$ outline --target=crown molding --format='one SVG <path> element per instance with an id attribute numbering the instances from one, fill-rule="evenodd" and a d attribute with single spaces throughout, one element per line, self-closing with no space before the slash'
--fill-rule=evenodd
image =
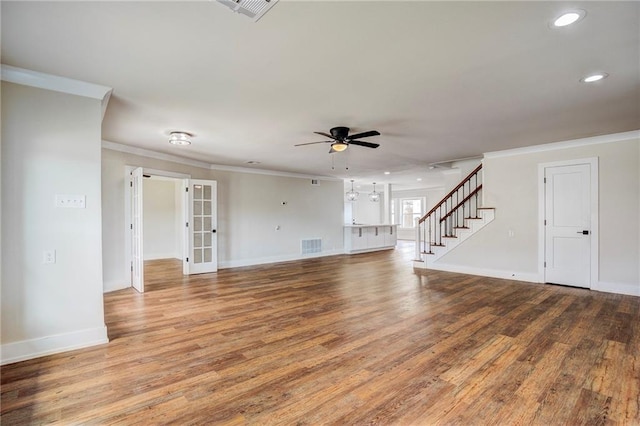
<path id="1" fill-rule="evenodd" d="M 102 140 L 102 148 L 149 158 L 173 162 L 205 169 L 210 169 L 210 165 L 209 163 L 197 160 L 189 159 L 170 154 L 161 153 L 146 149 L 104 140 Z"/>
<path id="2" fill-rule="evenodd" d="M 233 166 L 221 165 L 186 158 L 170 154 L 161 153 L 147 149 L 126 145 L 105 140 L 102 140 L 102 148 L 160 160 L 167 161 L 211 170 L 232 172 L 287 177 L 310 179 L 316 179 L 326 181 L 344 181 L 338 178 L 323 176 L 309 175 L 262 169 L 257 169 Z"/>
<path id="3" fill-rule="evenodd" d="M 640 139 L 640 130 L 634 130 L 632 131 L 584 138 L 525 147 L 499 151 L 485 153 L 483 158 L 497 158 L 536 153 L 572 148 L 581 147 L 599 144 L 619 142 L 635 139 Z"/>
<path id="4" fill-rule="evenodd" d="M 48 74 L 20 68 L 4 64 L 0 64 L 0 73 L 2 81 L 64 93 L 79 96 L 100 100 L 102 108 L 102 116 L 103 118 L 112 92 L 112 88 L 104 86 L 73 79 Z"/>

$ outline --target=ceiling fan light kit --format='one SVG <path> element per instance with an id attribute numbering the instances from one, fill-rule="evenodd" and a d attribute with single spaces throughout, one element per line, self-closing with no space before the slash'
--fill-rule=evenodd
<path id="1" fill-rule="evenodd" d="M 315 133 L 331 139 L 332 140 L 297 144 L 293 146 L 299 146 L 326 143 L 330 143 L 331 145 L 330 154 L 336 152 L 343 152 L 351 145 L 355 145 L 370 148 L 379 148 L 379 144 L 357 140 L 363 138 L 381 135 L 378 131 L 374 130 L 364 132 L 353 135 L 349 135 L 350 128 L 346 127 L 340 126 L 330 129 L 330 133 L 320 132 L 313 132 Z"/>

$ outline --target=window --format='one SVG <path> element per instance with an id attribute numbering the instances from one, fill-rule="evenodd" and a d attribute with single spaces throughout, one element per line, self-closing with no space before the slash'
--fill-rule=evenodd
<path id="1" fill-rule="evenodd" d="M 415 224 L 415 219 L 422 217 L 423 213 L 424 198 L 419 197 L 417 198 L 410 198 L 394 199 L 391 205 L 391 215 L 392 223 L 399 224 L 400 227 L 405 228 L 414 228 Z"/>

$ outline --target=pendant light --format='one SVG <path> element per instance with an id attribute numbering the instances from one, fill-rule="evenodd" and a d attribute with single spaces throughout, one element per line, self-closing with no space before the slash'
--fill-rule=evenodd
<path id="1" fill-rule="evenodd" d="M 346 192 L 346 197 L 348 201 L 356 201 L 358 197 L 359 193 L 355 191 L 354 192 L 353 185 L 354 180 L 351 180 L 351 190 Z"/>
<path id="2" fill-rule="evenodd" d="M 380 193 L 378 192 L 376 192 L 375 187 L 376 183 L 374 181 L 373 186 L 373 192 L 370 193 L 369 196 L 370 201 L 375 202 L 379 202 L 380 198 Z"/>

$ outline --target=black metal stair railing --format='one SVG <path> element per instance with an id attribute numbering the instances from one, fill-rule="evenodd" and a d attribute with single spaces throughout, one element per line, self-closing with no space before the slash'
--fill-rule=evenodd
<path id="1" fill-rule="evenodd" d="M 433 254 L 432 247 L 437 246 L 444 246 L 442 238 L 456 238 L 456 229 L 466 229 L 465 219 L 478 219 L 479 197 L 482 187 L 480 172 L 482 168 L 481 164 L 475 169 L 417 222 L 418 229 L 416 241 L 416 252 L 422 254 Z"/>

